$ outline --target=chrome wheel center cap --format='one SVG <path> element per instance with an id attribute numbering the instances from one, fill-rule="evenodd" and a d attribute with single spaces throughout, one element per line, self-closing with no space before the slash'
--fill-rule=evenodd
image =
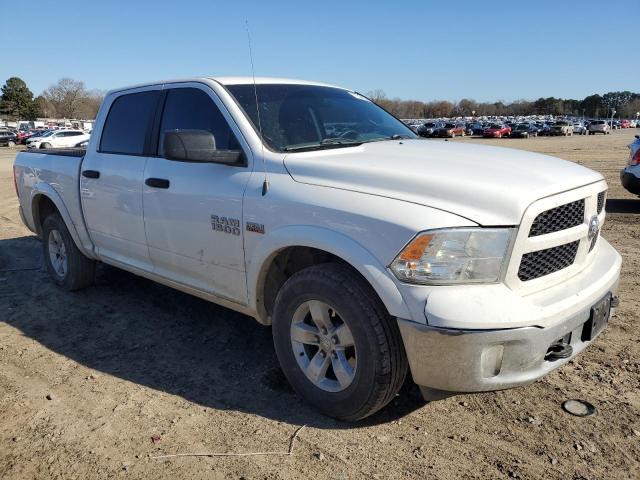
<path id="1" fill-rule="evenodd" d="M 322 336 L 320 339 L 320 345 L 319 345 L 321 349 L 327 352 L 331 351 L 333 345 L 331 339 L 327 336 Z"/>

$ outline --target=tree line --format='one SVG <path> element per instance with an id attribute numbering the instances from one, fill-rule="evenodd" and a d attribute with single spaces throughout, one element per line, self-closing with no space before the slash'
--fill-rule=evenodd
<path id="1" fill-rule="evenodd" d="M 611 116 L 612 110 L 616 110 L 616 116 L 622 118 L 634 118 L 640 110 L 640 94 L 627 91 L 591 95 L 581 100 L 554 98 L 556 97 L 540 98 L 534 101 L 518 100 L 508 103 L 500 102 L 480 102 L 465 98 L 456 102 L 437 100 L 426 102 L 387 97 L 383 90 L 376 90 L 368 93 L 368 97 L 399 118 L 434 118 L 464 116 L 553 115 L 570 115 L 598 118 Z M 39 95 L 35 97 L 24 81 L 17 77 L 10 77 L 0 89 L 0 115 L 13 120 L 33 120 L 44 117 L 61 118 L 94 119 L 104 97 L 104 92 L 97 90 L 88 90 L 82 81 L 65 78 L 50 86 Z"/>
<path id="2" fill-rule="evenodd" d="M 61 79 L 56 83 L 50 86 L 39 95 L 35 97 L 24 81 L 18 77 L 10 77 L 0 89 L 0 113 L 5 119 L 16 120 L 33 120 L 40 118 L 94 119 L 104 97 L 104 92 L 97 90 L 88 90 L 82 81 L 78 81 L 68 78 Z"/>
<path id="3" fill-rule="evenodd" d="M 494 102 L 478 102 L 474 100 L 465 98 L 456 102 L 437 100 L 426 102 L 411 100 L 404 100 L 397 98 L 389 99 L 381 89 L 367 93 L 368 97 L 399 118 L 432 118 L 466 116 L 483 116 L 568 115 L 592 118 L 611 117 L 612 109 L 616 111 L 615 116 L 622 118 L 635 118 L 640 109 L 640 93 L 633 93 L 629 91 L 615 92 L 609 92 L 602 95 L 596 94 L 588 96 L 581 100 L 554 98 L 556 97 L 540 98 L 534 101 L 524 100 L 518 100 L 508 103 L 500 101 Z"/>

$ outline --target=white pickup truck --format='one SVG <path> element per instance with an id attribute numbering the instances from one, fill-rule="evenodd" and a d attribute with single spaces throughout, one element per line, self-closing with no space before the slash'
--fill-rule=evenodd
<path id="1" fill-rule="evenodd" d="M 112 91 L 103 100 L 87 150 L 38 150 L 17 154 L 14 171 L 23 222 L 42 239 L 45 263 L 55 284 L 70 291 L 91 285 L 96 262 L 104 262 L 252 316 L 272 328 L 276 352 L 284 374 L 298 393 L 325 414 L 348 421 L 363 418 L 388 404 L 404 382 L 408 370 L 427 398 L 462 392 L 492 391 L 527 384 L 565 363 L 589 345 L 602 330 L 615 306 L 621 257 L 600 234 L 607 186 L 600 174 L 568 161 L 516 150 L 420 139 L 405 125 L 357 92 L 322 84 L 279 79 L 201 78 L 136 86 Z"/>

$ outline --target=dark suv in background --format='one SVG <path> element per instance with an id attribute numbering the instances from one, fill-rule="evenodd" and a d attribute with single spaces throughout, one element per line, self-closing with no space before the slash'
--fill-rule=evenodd
<path id="1" fill-rule="evenodd" d="M 6 146 L 13 147 L 16 145 L 17 141 L 17 137 L 15 133 L 9 130 L 0 130 L 0 146 Z"/>

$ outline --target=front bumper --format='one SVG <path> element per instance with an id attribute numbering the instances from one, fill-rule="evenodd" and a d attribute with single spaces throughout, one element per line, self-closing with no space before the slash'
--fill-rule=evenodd
<path id="1" fill-rule="evenodd" d="M 640 178 L 629 169 L 625 169 L 620 172 L 621 182 L 624 188 L 631 193 L 636 195 L 640 195 Z M 640 167 L 637 170 L 640 175 Z"/>
<path id="2" fill-rule="evenodd" d="M 528 384 L 566 363 L 587 347 L 594 340 L 582 341 L 584 324 L 589 320 L 592 307 L 609 292 L 616 297 L 621 260 L 619 254 L 601 238 L 603 263 L 610 263 L 605 274 L 601 268 L 592 268 L 559 285 L 549 288 L 544 294 L 554 301 L 546 306 L 537 303 L 538 321 L 529 317 L 530 325 L 517 328 L 467 329 L 448 328 L 442 325 L 446 320 L 440 316 L 439 326 L 422 324 L 402 319 L 398 321 L 414 382 L 420 386 L 435 390 L 451 392 L 473 392 L 499 390 Z M 503 310 L 515 305 L 506 299 L 486 296 L 483 301 L 486 305 L 476 305 L 477 315 L 486 315 L 487 322 L 496 317 L 505 316 Z M 562 338 L 572 346 L 573 352 L 569 358 L 552 361 L 544 359 L 550 346 Z M 477 303 L 478 299 L 464 299 L 460 296 L 458 303 Z M 450 300 L 455 302 L 455 293 Z"/>

